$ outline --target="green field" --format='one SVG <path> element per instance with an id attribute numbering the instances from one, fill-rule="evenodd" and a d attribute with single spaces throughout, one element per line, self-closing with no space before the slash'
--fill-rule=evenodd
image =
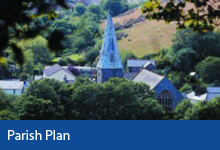
<path id="1" fill-rule="evenodd" d="M 83 59 L 84 55 L 83 57 L 83 54 L 73 54 L 75 55 L 70 55 L 63 58 L 69 58 L 74 61 L 79 61 L 77 60 Z M 56 58 L 52 61 L 55 63 L 58 63 L 60 58 Z"/>

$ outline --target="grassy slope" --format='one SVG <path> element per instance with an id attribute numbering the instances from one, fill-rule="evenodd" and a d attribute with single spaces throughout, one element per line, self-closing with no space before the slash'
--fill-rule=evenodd
<path id="1" fill-rule="evenodd" d="M 77 61 L 81 59 L 83 59 L 83 54 L 76 54 L 67 56 L 68 57 L 72 60 Z M 56 58 L 52 61 L 55 63 L 58 63 L 60 58 Z"/>
<path id="2" fill-rule="evenodd" d="M 144 22 L 142 22 L 135 25 L 131 28 L 123 30 L 123 32 L 128 33 L 128 37 L 118 41 L 119 49 L 122 51 L 130 51 L 134 53 L 134 54 L 138 56 L 142 56 L 151 53 L 157 52 L 162 48 L 166 48 L 170 47 L 172 43 L 171 40 L 173 36 L 173 35 L 176 31 L 176 27 L 174 23 L 168 25 L 163 21 L 158 21 L 160 22 L 147 20 Z M 117 22 L 121 23 L 132 18 L 136 18 L 141 15 L 141 13 L 140 8 L 133 13 L 129 15 L 123 16 L 121 16 L 113 18 L 115 24 Z M 101 26 L 104 30 L 106 23 L 106 22 L 104 22 Z"/>

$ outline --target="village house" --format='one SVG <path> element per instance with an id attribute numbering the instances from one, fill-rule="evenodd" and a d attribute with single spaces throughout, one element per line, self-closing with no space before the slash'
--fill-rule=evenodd
<path id="1" fill-rule="evenodd" d="M 23 81 L 11 80 L 13 81 L 5 80 L 0 80 L 0 88 L 8 95 L 21 95 L 24 90 L 25 86 L 24 82 Z"/>
<path id="2" fill-rule="evenodd" d="M 53 79 L 69 83 L 75 82 L 74 81 L 76 78 L 76 76 L 71 72 L 67 69 L 64 68 L 57 64 L 56 64 L 52 66 L 49 66 L 45 67 L 45 68 L 43 72 L 43 78 L 46 78 Z"/>
<path id="3" fill-rule="evenodd" d="M 205 90 L 208 92 L 201 95 L 196 95 L 196 93 L 194 91 L 188 94 L 186 94 L 185 98 L 189 99 L 192 103 L 195 103 L 203 101 L 208 101 L 212 99 L 212 98 L 219 97 L 220 95 L 220 87 L 209 87 Z"/>
<path id="4" fill-rule="evenodd" d="M 151 71 L 156 70 L 156 64 L 155 60 L 127 60 L 127 68 L 128 72 L 138 72 L 143 69 L 145 69 Z"/>

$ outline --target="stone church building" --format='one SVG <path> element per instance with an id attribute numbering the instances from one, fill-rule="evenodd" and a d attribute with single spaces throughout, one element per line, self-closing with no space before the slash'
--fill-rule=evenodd
<path id="1" fill-rule="evenodd" d="M 100 53 L 100 57 L 99 61 L 97 65 L 97 81 L 98 83 L 102 83 L 109 80 L 109 78 L 115 77 L 119 77 L 120 78 L 124 77 L 124 70 L 121 61 L 120 53 L 118 48 L 115 31 L 113 21 L 110 13 L 109 12 L 108 16 L 104 39 Z M 175 107 L 183 98 L 182 94 L 178 91 L 175 87 L 166 77 L 158 75 L 148 70 L 143 69 L 134 77 L 133 77 L 132 81 L 137 82 L 141 82 L 147 84 L 150 88 L 150 90 L 155 90 L 157 99 L 158 99 L 159 103 L 163 106 L 166 111 L 172 111 Z"/>

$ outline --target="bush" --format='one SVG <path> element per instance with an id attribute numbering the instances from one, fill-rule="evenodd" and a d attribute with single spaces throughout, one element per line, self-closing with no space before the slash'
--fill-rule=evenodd
<path id="1" fill-rule="evenodd" d="M 58 63 L 60 66 L 67 66 L 67 61 L 63 59 L 60 59 Z"/>
<path id="2" fill-rule="evenodd" d="M 189 120 L 220 120 L 220 97 L 218 97 L 206 102 L 208 101 L 204 101 L 199 103 L 194 104 L 191 108 L 187 109 L 184 119 Z"/>
<path id="3" fill-rule="evenodd" d="M 25 73 L 21 73 L 20 76 L 20 81 L 27 81 L 28 75 Z"/>
<path id="4" fill-rule="evenodd" d="M 173 113 L 174 113 L 174 119 L 179 120 L 183 120 L 185 116 L 186 111 L 193 106 L 191 102 L 189 101 L 191 100 L 182 100 L 176 107 Z"/>

